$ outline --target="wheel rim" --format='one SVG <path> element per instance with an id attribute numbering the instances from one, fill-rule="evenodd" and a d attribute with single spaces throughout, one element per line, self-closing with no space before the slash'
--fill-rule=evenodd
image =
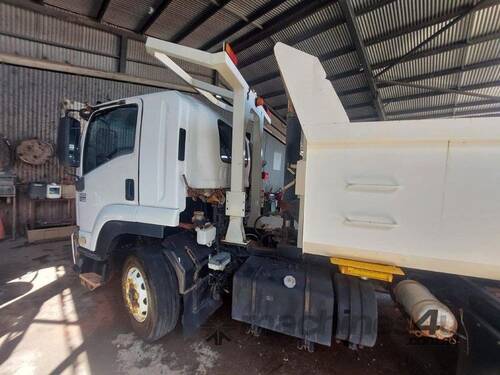
<path id="1" fill-rule="evenodd" d="M 148 300 L 147 285 L 143 275 L 137 267 L 130 267 L 127 272 L 124 288 L 124 294 L 127 307 L 130 313 L 137 322 L 142 322 L 147 318 L 149 301 Z"/>

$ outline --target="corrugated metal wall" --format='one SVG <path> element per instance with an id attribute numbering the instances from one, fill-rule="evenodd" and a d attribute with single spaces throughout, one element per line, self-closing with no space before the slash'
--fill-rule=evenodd
<path id="1" fill-rule="evenodd" d="M 60 103 L 66 98 L 81 102 L 105 101 L 159 91 L 159 89 L 146 86 L 59 73 L 8 65 L 0 64 L 0 134 L 4 135 L 14 144 L 23 139 L 35 137 L 48 142 L 55 144 Z M 63 170 L 54 156 L 50 161 L 41 166 L 31 166 L 17 160 L 14 168 L 20 184 L 18 222 L 21 228 L 25 225 L 28 213 L 27 203 L 23 189 L 27 183 L 35 181 L 62 183 L 66 177 Z M 63 203 L 48 202 L 39 206 L 38 213 L 39 219 L 54 220 L 62 216 L 67 208 Z M 10 227 L 10 207 L 3 204 L 0 208 L 9 229 Z"/>

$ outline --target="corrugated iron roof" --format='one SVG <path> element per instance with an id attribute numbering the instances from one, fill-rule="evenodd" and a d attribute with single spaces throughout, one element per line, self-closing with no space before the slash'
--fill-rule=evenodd
<path id="1" fill-rule="evenodd" d="M 328 2 L 324 0 L 99 0 L 75 1 L 45 0 L 43 6 L 61 9 L 95 19 L 112 26 L 169 40 L 181 35 L 180 43 L 198 48 L 204 46 L 213 51 L 225 40 L 244 45 L 238 53 L 244 77 L 254 84 L 260 94 L 280 93 L 284 90 L 272 49 L 276 42 L 282 41 L 319 57 L 350 117 L 354 119 L 371 119 L 378 116 L 373 101 L 379 96 L 388 119 L 470 115 L 474 111 L 500 111 L 496 106 L 481 105 L 481 98 L 469 97 L 455 93 L 444 93 L 440 89 L 464 90 L 471 87 L 473 92 L 490 96 L 493 101 L 500 95 L 500 0 L 341 0 Z M 3 45 L 27 55 L 112 71 L 119 53 L 119 42 L 115 36 L 89 27 L 76 29 L 71 23 L 61 20 L 33 27 L 33 20 L 21 15 L 1 27 L 0 35 Z M 160 79 L 171 79 L 142 51 L 141 42 L 129 41 L 128 57 L 131 61 L 127 69 L 135 74 Z M 361 45 L 356 45 L 345 22 L 349 15 L 342 12 L 341 2 L 351 2 Z M 286 112 L 286 96 L 278 94 L 267 100 L 283 116 Z M 96 52 L 94 56 L 65 51 L 56 43 Z M 359 49 L 365 50 L 366 61 L 373 71 L 374 79 L 362 71 L 363 61 Z M 202 79 L 209 80 L 210 72 L 186 66 Z M 412 83 L 415 87 L 401 86 L 399 82 L 381 83 L 379 79 Z M 13 46 L 12 35 L 24 37 Z M 376 83 L 376 92 L 369 89 L 372 78 Z M 41 47 L 43 41 L 57 44 Z"/>

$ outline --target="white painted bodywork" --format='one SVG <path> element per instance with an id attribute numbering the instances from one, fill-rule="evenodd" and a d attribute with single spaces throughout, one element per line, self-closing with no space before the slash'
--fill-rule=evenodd
<path id="1" fill-rule="evenodd" d="M 302 196 L 301 228 L 300 243 L 305 253 L 333 256 L 433 271 L 488 278 L 500 280 L 500 125 L 496 119 L 481 118 L 433 120 L 417 120 L 363 123 L 350 123 L 318 59 L 280 43 L 275 46 L 276 57 L 287 89 L 302 126 L 305 144 L 305 160 L 299 163 L 297 193 Z"/>
<path id="2" fill-rule="evenodd" d="M 247 244 L 243 221 L 246 214 L 246 204 L 244 156 L 244 150 L 246 139 L 245 132 L 250 131 L 254 140 L 254 163 L 250 201 L 250 223 L 254 222 L 260 214 L 260 191 L 263 183 L 259 176 L 261 165 L 261 140 L 265 120 L 270 124 L 270 119 L 262 106 L 256 106 L 256 93 L 250 89 L 248 84 L 229 57 L 225 52 L 211 53 L 154 38 L 148 37 L 146 41 L 146 50 L 164 64 L 209 101 L 223 109 L 232 112 L 232 156 L 230 190 L 226 195 L 226 214 L 229 218 L 229 224 L 225 236 L 226 242 L 242 245 Z M 171 59 L 177 58 L 187 62 L 215 70 L 228 84 L 232 91 L 194 79 Z M 232 100 L 232 106 L 226 104 L 217 98 L 216 95 L 227 98 Z"/>
<path id="3" fill-rule="evenodd" d="M 106 222 L 115 220 L 153 224 L 176 227 L 179 223 L 179 215 L 185 209 L 186 199 L 186 189 L 183 174 L 191 187 L 201 189 L 227 189 L 230 185 L 230 165 L 221 161 L 218 122 L 219 118 L 230 124 L 219 112 L 206 103 L 192 96 L 174 91 L 169 91 L 126 99 L 125 104 L 136 103 L 139 107 L 134 152 L 113 159 L 84 175 L 85 189 L 78 193 L 77 210 L 80 244 L 91 251 L 95 250 L 99 233 Z M 125 201 L 124 186 L 127 177 L 135 181 L 135 201 Z M 179 131 L 183 127 L 186 131 L 185 161 L 178 161 Z M 81 161 L 84 157 L 84 141 L 87 134 L 86 126 L 82 138 L 82 149 Z M 245 175 L 245 185 L 248 186 L 249 165 L 247 165 Z M 82 177 L 81 167 L 78 172 Z M 111 107 L 103 105 L 107 109 Z"/>

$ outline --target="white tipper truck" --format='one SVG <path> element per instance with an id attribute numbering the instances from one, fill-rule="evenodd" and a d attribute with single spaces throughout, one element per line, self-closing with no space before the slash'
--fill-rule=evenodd
<path id="1" fill-rule="evenodd" d="M 180 319 L 186 332 L 198 328 L 222 303 L 223 294 L 231 294 L 232 318 L 249 324 L 253 333 L 265 328 L 300 338 L 303 348 L 311 350 L 314 343 L 330 345 L 332 340 L 345 341 L 352 347 L 372 346 L 376 343 L 378 315 L 375 285 L 384 285 L 412 323 L 411 333 L 448 341 L 461 334 L 457 306 L 447 306 L 411 275 L 421 272 L 446 279 L 482 280 L 498 287 L 500 271 L 500 128 L 494 119 L 405 120 L 352 124 L 317 58 L 280 43 L 275 46 L 275 54 L 289 98 L 295 110 L 301 141 L 292 157 L 287 154 L 287 167 L 294 179 L 286 187 L 295 191 L 297 202 L 282 202 L 283 227 L 260 230 L 257 225 L 261 217 L 261 135 L 268 116 L 256 93 L 250 89 L 227 52 L 209 53 L 148 37 L 146 49 L 200 94 L 196 95 L 168 91 L 104 103 L 81 111 L 83 126 L 69 112 L 61 120 L 58 131 L 58 157 L 64 165 L 77 168 L 77 231 L 73 237 L 73 259 L 83 283 L 92 289 L 105 284 L 115 272 L 121 273 L 123 299 L 134 330 L 145 340 L 154 341 L 172 330 Z M 193 78 L 172 61 L 172 57 L 216 70 L 229 88 L 218 87 Z"/>

